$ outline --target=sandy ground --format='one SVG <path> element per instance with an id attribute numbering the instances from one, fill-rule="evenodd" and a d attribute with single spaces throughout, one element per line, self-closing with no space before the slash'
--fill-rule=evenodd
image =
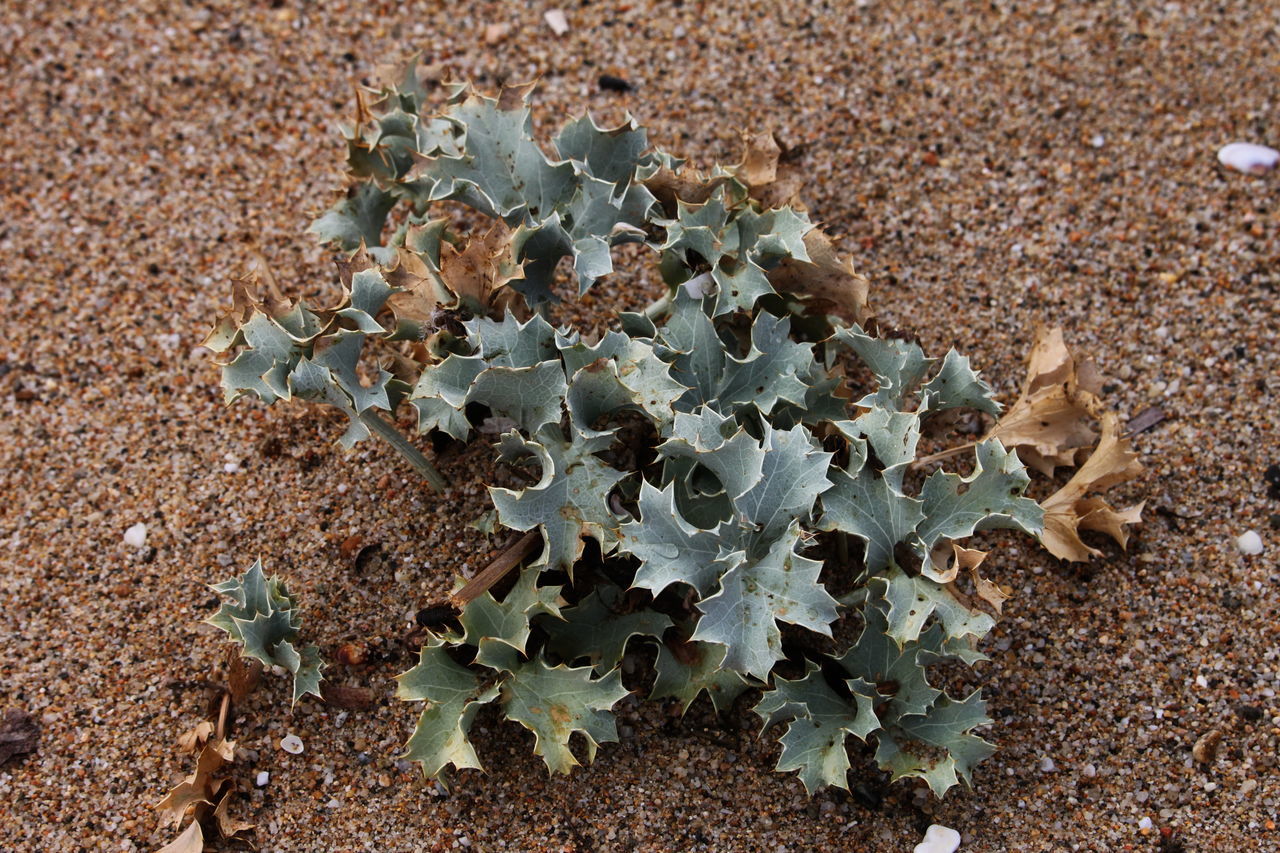
<path id="1" fill-rule="evenodd" d="M 190 765 L 173 740 L 206 714 L 206 680 L 226 649 L 217 633 L 198 624 L 216 603 L 204 583 L 229 577 L 257 556 L 290 579 L 307 604 L 307 629 L 329 656 L 345 641 L 370 647 L 370 663 L 332 668 L 335 681 L 374 689 L 378 707 L 345 715 L 308 701 L 289 714 L 282 679 L 255 695 L 235 720 L 246 797 L 236 805 L 263 851 L 545 850 L 908 851 L 935 820 L 961 831 L 965 850 L 1276 850 L 1280 504 L 1263 475 L 1280 457 L 1276 434 L 1280 174 L 1257 178 L 1222 171 L 1213 153 L 1230 140 L 1280 143 L 1280 6 L 1263 2 L 1167 3 L 584 3 L 565 7 L 571 31 L 557 38 L 542 20 L 542 4 L 6 3 L 0 6 L 0 259 L 1 542 L 0 706 L 27 710 L 42 727 L 37 751 L 0 767 L 0 850 L 154 850 L 166 840 L 150 807 Z M 486 444 L 442 461 L 456 488 L 430 495 L 394 457 L 371 445 L 347 457 L 332 444 L 342 427 L 317 413 L 244 404 L 225 411 L 199 339 L 258 248 L 298 294 L 332 289 L 332 261 L 301 232 L 335 185 L 341 150 L 334 128 L 374 64 L 417 49 L 449 75 L 488 85 L 542 78 L 535 100 L 544 134 L 567 113 L 636 114 L 659 145 L 703 164 L 736 156 L 740 129 L 770 127 L 805 152 L 811 207 L 873 280 L 873 303 L 893 324 L 916 331 L 932 353 L 959 345 L 1011 400 L 1035 323 L 1058 323 L 1113 376 L 1110 399 L 1126 418 L 1157 402 L 1172 417 L 1138 439 L 1151 473 L 1117 500 L 1147 498 L 1147 519 L 1129 546 L 1085 567 L 1066 567 L 1014 537 L 992 558 L 1000 578 L 1020 591 L 987 647 L 995 756 L 976 771 L 975 786 L 934 802 L 909 785 L 886 786 L 864 751 L 853 755 L 857 797 L 836 790 L 808 799 L 796 778 L 771 772 L 778 750 L 743 707 L 725 723 L 699 703 L 682 722 L 647 704 L 623 714 L 624 738 L 571 778 L 549 779 L 520 727 L 481 715 L 478 742 L 489 775 L 468 773 L 447 797 L 395 760 L 417 709 L 390 698 L 394 674 L 408 667 L 407 618 L 496 551 L 465 523 L 485 508 Z M 357 574 L 339 546 L 357 535 L 384 554 Z M 1192 744 L 1213 728 L 1224 736 L 1212 763 L 1193 762 Z M 1241 557 L 1233 537 L 1252 528 L 1266 552 Z M 150 528 L 146 548 L 126 547 L 123 532 L 140 521 Z M 634 93 L 600 91 L 600 73 L 627 78 Z M 653 295 L 618 288 L 599 312 Z M 493 22 L 511 25 L 506 40 L 489 47 L 481 34 Z M 275 746 L 290 731 L 307 744 L 297 757 Z"/>

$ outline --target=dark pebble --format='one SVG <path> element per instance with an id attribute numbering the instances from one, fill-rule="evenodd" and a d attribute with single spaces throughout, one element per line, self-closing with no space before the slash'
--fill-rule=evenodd
<path id="1" fill-rule="evenodd" d="M 1249 722 L 1256 722 L 1263 718 L 1263 710 L 1255 706 L 1239 703 L 1235 708 L 1238 715 L 1243 719 Z"/>
<path id="2" fill-rule="evenodd" d="M 599 88 L 603 91 L 626 92 L 633 91 L 633 86 L 625 79 L 611 75 L 603 74 L 598 79 Z"/>
<path id="3" fill-rule="evenodd" d="M 1280 464 L 1272 464 L 1266 470 L 1264 474 L 1265 481 L 1269 484 L 1268 495 L 1271 499 L 1280 500 Z"/>

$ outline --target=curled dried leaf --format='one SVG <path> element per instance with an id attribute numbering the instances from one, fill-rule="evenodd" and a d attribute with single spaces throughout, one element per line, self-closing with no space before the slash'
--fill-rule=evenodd
<path id="1" fill-rule="evenodd" d="M 793 258 L 785 258 L 769 272 L 769 281 L 776 290 L 797 294 L 819 307 L 864 325 L 871 315 L 868 306 L 868 280 L 856 271 L 850 258 L 840 254 L 830 239 L 820 230 L 815 228 L 804 234 L 803 243 L 810 260 L 806 262 Z"/>
<path id="2" fill-rule="evenodd" d="M 1042 503 L 1044 511 L 1044 529 L 1041 539 L 1043 546 L 1058 558 L 1074 561 L 1086 561 L 1093 556 L 1101 556 L 1101 552 L 1084 544 L 1079 535 L 1079 530 L 1093 530 L 1106 533 L 1124 548 L 1127 544 L 1128 532 L 1124 526 L 1139 522 L 1143 503 L 1120 511 L 1115 510 L 1103 499 L 1090 494 L 1136 478 L 1144 470 L 1128 439 L 1121 437 L 1118 416 L 1109 412 L 1102 416 L 1102 437 L 1093 453 L 1065 486 Z"/>
<path id="3" fill-rule="evenodd" d="M 205 744 L 215 728 L 212 722 L 206 720 L 200 722 L 190 731 L 181 736 L 178 741 L 179 750 L 184 753 L 195 754 Z"/>
<path id="4" fill-rule="evenodd" d="M 156 853 L 202 853 L 204 846 L 203 832 L 199 821 L 194 819 L 181 834 L 163 847 Z"/>
<path id="5" fill-rule="evenodd" d="M 788 206 L 798 210 L 806 209 L 798 194 L 805 180 L 799 169 L 785 159 L 786 152 L 774 133 L 763 132 L 744 136 L 744 150 L 741 163 L 733 168 L 734 177 L 748 187 L 748 194 L 765 208 L 770 209 Z"/>
<path id="6" fill-rule="evenodd" d="M 242 833 L 250 831 L 254 828 L 254 824 L 234 818 L 229 813 L 232 796 L 235 792 L 235 785 L 228 784 L 223 792 L 213 813 L 218 826 L 219 832 L 223 838 L 232 838 Z"/>
<path id="7" fill-rule="evenodd" d="M 208 741 L 200 752 L 196 770 L 171 790 L 167 796 L 154 807 L 160 812 L 161 826 L 178 825 L 189 808 L 201 804 L 212 805 L 216 787 L 222 782 L 214 776 L 224 765 L 234 760 L 235 743 L 218 737 Z"/>
<path id="8" fill-rule="evenodd" d="M 1016 449 L 1023 462 L 1046 476 L 1051 476 L 1056 467 L 1074 465 L 1080 452 L 1093 444 L 1098 436 L 1089 424 L 1101 411 L 1100 399 L 1101 380 L 1091 359 L 1077 359 L 1066 346 L 1061 328 L 1039 330 L 1028 361 L 1028 372 L 1019 398 L 987 435 L 996 438 L 1008 449 Z"/>

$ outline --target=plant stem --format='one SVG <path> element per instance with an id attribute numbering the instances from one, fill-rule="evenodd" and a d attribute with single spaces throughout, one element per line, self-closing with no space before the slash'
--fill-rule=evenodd
<path id="1" fill-rule="evenodd" d="M 673 289 L 668 288 L 667 292 L 644 309 L 643 314 L 647 319 L 654 320 L 669 310 L 672 302 L 673 293 Z"/>
<path id="2" fill-rule="evenodd" d="M 919 459 L 912 463 L 911 468 L 912 471 L 918 471 L 930 463 L 944 460 L 964 451 L 977 447 L 978 441 L 966 443 Z"/>
<path id="3" fill-rule="evenodd" d="M 431 488 L 437 491 L 442 491 L 447 488 L 447 482 L 434 465 L 391 424 L 386 421 L 375 410 L 369 409 L 359 414 L 360 420 L 373 432 L 383 439 L 398 452 L 424 477 Z"/>
<path id="4" fill-rule="evenodd" d="M 538 548 L 542 543 L 541 533 L 535 529 L 527 533 L 500 555 L 488 566 L 475 576 L 461 589 L 450 596 L 459 607 L 464 606 L 490 588 Z"/>

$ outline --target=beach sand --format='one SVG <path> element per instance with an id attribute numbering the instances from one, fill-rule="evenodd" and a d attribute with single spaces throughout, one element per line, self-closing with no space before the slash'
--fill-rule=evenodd
<path id="1" fill-rule="evenodd" d="M 331 667 L 333 682 L 372 689 L 376 707 L 346 713 L 308 699 L 289 712 L 286 679 L 272 678 L 234 714 L 244 797 L 234 804 L 261 851 L 909 851 L 934 821 L 959 830 L 965 851 L 1277 850 L 1280 500 L 1263 475 L 1280 460 L 1277 425 L 1280 251 L 1280 173 L 1254 177 L 1224 171 L 1214 153 L 1233 140 L 1280 145 L 1280 6 L 1274 3 L 642 3 L 564 5 L 569 32 L 556 36 L 536 3 L 8 3 L 0 7 L 0 311 L 0 543 L 0 706 L 27 711 L 41 728 L 37 750 L 0 766 L 0 850 L 152 851 L 169 841 L 151 806 L 194 765 L 174 741 L 210 713 L 208 686 L 228 649 L 220 632 L 199 624 L 217 604 L 206 584 L 236 575 L 256 558 L 288 579 L 304 604 L 305 631 L 331 661 L 344 642 L 368 649 L 367 663 Z M 537 79 L 534 122 L 545 140 L 567 115 L 637 116 L 654 143 L 701 166 L 737 159 L 741 131 L 771 129 L 802 152 L 808 206 L 872 281 L 871 304 L 886 322 L 917 334 L 930 354 L 957 346 L 1011 402 L 1036 324 L 1062 324 L 1071 343 L 1097 357 L 1122 420 L 1158 404 L 1169 417 L 1135 439 L 1149 473 L 1112 497 L 1147 507 L 1129 547 L 1086 565 L 1061 565 L 1027 538 L 1001 537 L 986 566 L 1017 592 L 984 649 L 995 756 L 940 802 L 910 783 L 887 786 L 866 749 L 851 742 L 853 795 L 834 789 L 810 798 L 794 775 L 773 772 L 779 749 L 743 703 L 722 721 L 701 701 L 681 720 L 655 702 L 623 710 L 620 740 L 570 777 L 549 778 L 526 730 L 486 712 L 477 720 L 476 745 L 489 773 L 465 772 L 449 796 L 397 758 L 419 708 L 393 699 L 394 676 L 412 665 L 409 620 L 500 549 L 467 524 L 486 508 L 492 450 L 484 439 L 439 460 L 454 487 L 434 495 L 394 455 L 369 442 L 349 456 L 335 446 L 340 420 L 312 409 L 223 403 L 202 337 L 259 251 L 293 295 L 335 294 L 332 257 L 302 231 L 332 197 L 344 152 L 335 124 L 354 114 L 353 86 L 417 49 L 439 79 L 470 79 L 482 88 Z M 601 288 L 582 308 L 590 324 L 656 295 L 640 276 Z M 1195 762 L 1191 747 L 1213 729 L 1223 737 L 1212 762 Z M 1262 555 L 1241 556 L 1234 538 L 1251 529 L 1261 534 Z M 355 570 L 353 536 L 380 554 Z M 601 91 L 601 73 L 627 79 L 633 92 Z M 125 545 L 124 531 L 143 522 L 145 546 Z M 287 732 L 306 744 L 299 756 L 277 748 Z M 492 24 L 510 25 L 495 45 L 484 38 Z"/>

